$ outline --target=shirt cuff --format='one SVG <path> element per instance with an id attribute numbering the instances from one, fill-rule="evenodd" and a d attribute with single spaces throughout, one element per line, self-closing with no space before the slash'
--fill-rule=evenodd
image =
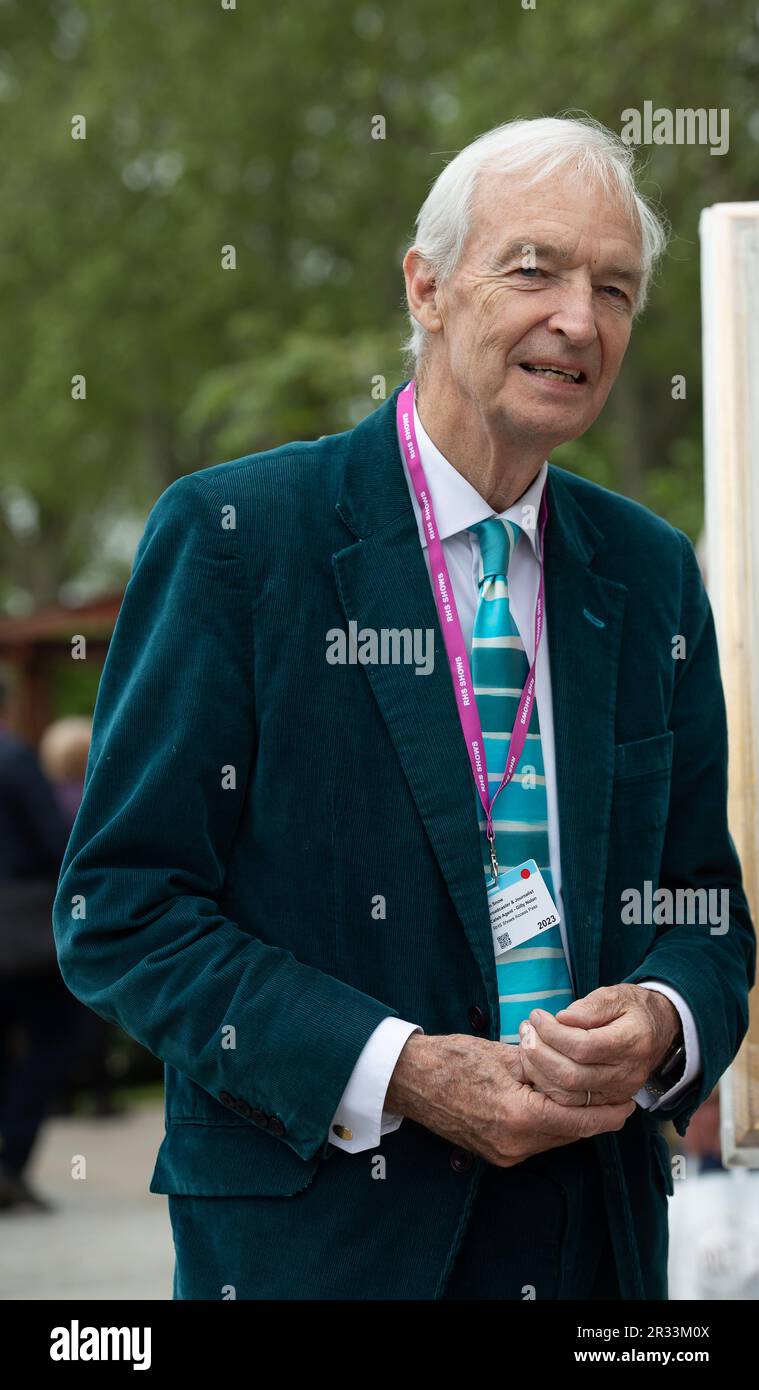
<path id="1" fill-rule="evenodd" d="M 381 1136 L 399 1128 L 403 1118 L 384 1110 L 384 1099 L 400 1053 L 412 1031 L 424 1032 L 420 1026 L 389 1015 L 375 1028 L 360 1053 L 332 1120 L 328 1137 L 330 1143 L 351 1153 L 359 1152 L 378 1146 Z"/>
<path id="2" fill-rule="evenodd" d="M 632 1097 L 641 1107 L 650 1110 L 668 1106 L 684 1090 L 689 1086 L 701 1070 L 700 1048 L 694 1019 L 689 1006 L 676 989 L 658 980 L 636 981 L 640 987 L 650 989 L 663 994 L 672 1002 L 677 1009 L 682 1023 L 686 1062 L 683 1074 L 671 1088 L 660 1097 L 655 1097 L 643 1087 Z"/>

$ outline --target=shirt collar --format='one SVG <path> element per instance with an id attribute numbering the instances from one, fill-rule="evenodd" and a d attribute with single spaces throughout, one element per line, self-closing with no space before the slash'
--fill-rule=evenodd
<path id="1" fill-rule="evenodd" d="M 543 490 L 546 481 L 548 465 L 546 460 L 533 480 L 518 499 L 504 511 L 496 514 L 490 505 L 458 470 L 447 460 L 428 435 L 421 422 L 414 397 L 414 423 L 419 451 L 437 522 L 438 533 L 442 540 L 468 529 L 486 518 L 497 515 L 503 520 L 511 520 L 521 525 L 524 518 L 523 507 L 532 506 L 537 520 Z M 405 474 L 411 495 L 422 547 L 426 547 L 427 541 L 418 504 L 404 456 L 401 449 Z M 539 560 L 539 537 L 537 524 L 530 530 L 525 530 L 535 558 Z"/>

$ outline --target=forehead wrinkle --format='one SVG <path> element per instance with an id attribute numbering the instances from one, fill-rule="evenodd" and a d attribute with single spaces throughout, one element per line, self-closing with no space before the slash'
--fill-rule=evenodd
<path id="1" fill-rule="evenodd" d="M 572 253 L 570 249 L 561 243 L 535 242 L 528 236 L 522 236 L 510 240 L 497 254 L 497 259 L 502 260 L 510 259 L 514 256 L 524 254 L 525 247 L 533 250 L 537 256 L 551 256 L 558 260 L 565 262 L 571 258 Z"/>
<path id="2" fill-rule="evenodd" d="M 526 247 L 533 251 L 536 256 L 556 260 L 564 265 L 572 259 L 573 251 L 560 242 L 533 242 L 528 236 L 511 239 L 493 258 L 493 264 L 501 264 L 518 255 L 523 256 Z M 626 281 L 632 284 L 640 283 L 641 277 L 640 270 L 629 266 L 613 265 L 606 266 L 602 263 L 594 273 L 609 275 Z"/>

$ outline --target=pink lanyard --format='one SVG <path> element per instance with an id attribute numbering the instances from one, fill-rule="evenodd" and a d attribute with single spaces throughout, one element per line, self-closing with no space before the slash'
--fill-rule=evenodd
<path id="1" fill-rule="evenodd" d="M 487 819 L 487 830 L 494 884 L 498 882 L 498 865 L 495 852 L 492 808 L 499 793 L 512 778 L 525 744 L 534 699 L 535 671 L 538 650 L 543 627 L 544 595 L 544 579 L 542 563 L 535 615 L 535 656 L 524 685 L 511 735 L 505 769 L 501 782 L 492 798 L 489 794 L 483 736 L 471 678 L 470 668 L 449 574 L 417 443 L 413 413 L 415 382 L 413 378 L 398 395 L 396 414 L 398 434 L 420 508 L 430 557 L 434 596 L 445 643 L 457 707 L 475 782 Z M 539 525 L 541 557 L 547 514 L 547 489 L 544 485 L 540 504 Z"/>

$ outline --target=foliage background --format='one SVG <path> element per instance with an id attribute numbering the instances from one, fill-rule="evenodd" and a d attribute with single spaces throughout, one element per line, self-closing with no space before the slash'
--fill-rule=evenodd
<path id="1" fill-rule="evenodd" d="M 371 378 L 382 372 L 391 388 L 405 378 L 398 349 L 406 328 L 401 261 L 420 203 L 446 159 L 478 134 L 507 119 L 585 110 L 617 131 L 626 107 L 716 107 L 730 110 L 730 153 L 714 157 L 707 146 L 645 148 L 644 191 L 660 199 L 674 229 L 670 252 L 606 409 L 589 434 L 555 452 L 552 459 L 646 503 L 696 538 L 702 522 L 699 266 L 698 220 L 704 205 L 759 197 L 759 9 L 755 0 L 538 0 L 526 11 L 518 1 L 413 0 L 403 7 L 350 0 L 238 1 L 234 11 L 204 0 L 0 0 L 0 113 L 3 159 L 0 229 L 0 610 L 14 615 L 42 603 L 91 595 L 125 581 L 148 507 L 176 475 L 283 442 L 345 429 L 372 410 Z M 86 375 L 87 401 L 71 401 L 71 377 Z M 237 247 L 237 270 L 221 270 L 221 246 Z M 672 401 L 671 378 L 687 377 L 687 400 Z M 71 140 L 71 120 L 87 116 L 87 140 Z M 372 116 L 388 121 L 385 141 L 370 138 Z"/>

